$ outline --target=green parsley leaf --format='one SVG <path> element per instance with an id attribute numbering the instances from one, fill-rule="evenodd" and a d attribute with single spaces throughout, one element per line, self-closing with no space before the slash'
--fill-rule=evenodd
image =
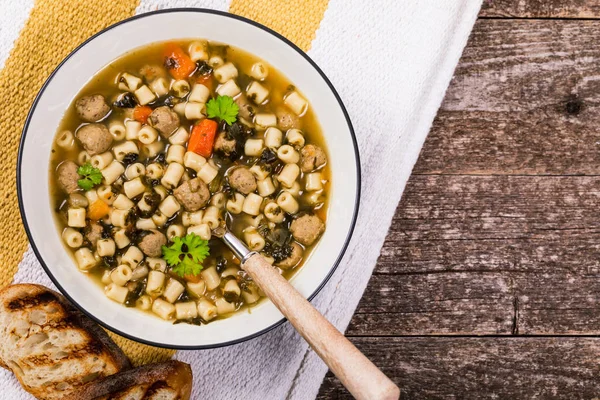
<path id="1" fill-rule="evenodd" d="M 228 96 L 223 96 L 219 95 L 216 99 L 210 99 L 206 104 L 207 117 L 212 118 L 218 118 L 223 121 L 225 121 L 228 125 L 232 125 L 236 121 L 239 110 L 238 105 L 234 101 L 232 97 Z"/>
<path id="2" fill-rule="evenodd" d="M 78 180 L 78 186 L 85 190 L 90 190 L 96 185 L 100 184 L 102 180 L 102 176 L 101 171 L 97 168 L 93 167 L 90 163 L 86 163 L 78 168 L 77 173 L 83 178 Z"/>
<path id="3" fill-rule="evenodd" d="M 186 259 L 177 266 L 172 268 L 173 271 L 180 276 L 183 277 L 186 275 L 192 275 L 196 276 L 203 270 L 203 266 L 195 263 L 189 259 Z"/>
<path id="4" fill-rule="evenodd" d="M 209 248 L 208 241 L 202 239 L 194 233 L 190 233 L 183 237 L 174 237 L 171 246 L 162 246 L 163 257 L 170 266 L 173 272 L 182 277 L 187 274 L 198 275 L 203 268 L 202 263 L 209 254 Z"/>

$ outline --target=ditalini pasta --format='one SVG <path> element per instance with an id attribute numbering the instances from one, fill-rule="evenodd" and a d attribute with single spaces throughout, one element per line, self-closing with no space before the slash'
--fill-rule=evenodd
<path id="1" fill-rule="evenodd" d="M 264 60 L 232 47 L 199 39 L 150 45 L 114 61 L 82 89 L 67 112 L 55 136 L 50 167 L 51 197 L 61 238 L 74 260 L 73 273 L 85 273 L 101 285 L 108 300 L 169 320 L 202 325 L 255 305 L 265 295 L 240 267 L 240 262 L 213 233 L 225 224 L 252 250 L 259 252 L 288 279 L 298 270 L 325 231 L 330 175 L 326 148 L 319 125 L 306 95 Z"/>

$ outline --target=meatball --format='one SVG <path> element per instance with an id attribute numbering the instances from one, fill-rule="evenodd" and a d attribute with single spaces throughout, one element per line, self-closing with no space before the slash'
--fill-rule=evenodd
<path id="1" fill-rule="evenodd" d="M 78 100 L 75 105 L 77 113 L 81 119 L 87 122 L 96 122 L 104 118 L 110 111 L 110 107 L 106 102 L 104 97 L 99 94 L 88 96 L 83 97 Z"/>
<path id="2" fill-rule="evenodd" d="M 277 122 L 278 120 L 278 125 L 282 130 L 286 130 L 294 128 L 300 129 L 300 118 L 284 107 L 280 107 L 276 109 Z"/>
<path id="3" fill-rule="evenodd" d="M 286 258 L 275 264 L 275 265 L 284 270 L 289 269 L 294 267 L 301 261 L 303 253 L 302 247 L 296 242 L 292 242 L 290 246 L 291 246 L 292 250 L 291 254 Z"/>
<path id="4" fill-rule="evenodd" d="M 97 242 L 102 238 L 103 228 L 101 225 L 95 222 L 91 222 L 86 228 L 85 232 L 85 236 L 87 240 L 91 243 L 92 247 L 96 247 Z"/>
<path id="5" fill-rule="evenodd" d="M 157 78 L 162 78 L 166 77 L 165 69 L 161 65 L 157 64 L 146 64 L 141 67 L 139 71 L 141 75 L 149 81 L 153 80 Z"/>
<path id="6" fill-rule="evenodd" d="M 231 155 L 235 151 L 236 145 L 236 139 L 227 139 L 227 136 L 225 132 L 220 132 L 215 141 L 214 150 L 222 153 L 227 156 Z"/>
<path id="7" fill-rule="evenodd" d="M 232 188 L 236 190 L 245 195 L 255 191 L 257 189 L 257 185 L 256 180 L 254 176 L 248 169 L 243 167 L 239 167 L 234 169 L 229 175 L 229 182 Z"/>
<path id="8" fill-rule="evenodd" d="M 82 127 L 76 132 L 76 136 L 89 155 L 94 155 L 108 151 L 113 142 L 113 137 L 106 127 L 102 124 L 94 123 L 96 124 L 89 124 Z"/>
<path id="9" fill-rule="evenodd" d="M 325 224 L 316 216 L 307 214 L 293 220 L 290 226 L 290 230 L 294 238 L 300 243 L 307 246 L 313 244 L 318 237 L 325 231 Z"/>
<path id="10" fill-rule="evenodd" d="M 239 96 L 233 101 L 239 106 L 238 116 L 243 119 L 247 121 L 252 121 L 254 114 L 254 109 L 244 94 Z"/>
<path id="11" fill-rule="evenodd" d="M 210 198 L 210 193 L 207 185 L 203 181 L 198 178 L 194 178 L 183 183 L 172 192 L 181 205 L 182 204 L 186 211 L 193 212 L 198 210 L 206 205 Z"/>
<path id="12" fill-rule="evenodd" d="M 59 185 L 61 189 L 70 194 L 76 191 L 79 187 L 77 182 L 81 178 L 77 172 L 79 167 L 75 162 L 71 161 L 65 161 L 58 166 L 57 171 L 58 176 L 57 180 Z"/>
<path id="13" fill-rule="evenodd" d="M 167 240 L 164 234 L 156 230 L 148 230 L 138 244 L 138 246 L 143 253 L 150 257 L 160 257 L 162 254 L 162 246 L 167 244 Z"/>
<path id="14" fill-rule="evenodd" d="M 167 106 L 162 106 L 153 110 L 148 119 L 150 125 L 159 131 L 163 137 L 167 137 L 171 136 L 180 125 L 180 120 L 178 115 Z"/>
<path id="15" fill-rule="evenodd" d="M 310 144 L 308 144 L 301 149 L 301 168 L 302 172 L 310 172 L 322 166 L 327 162 L 327 158 L 324 151 L 320 147 Z"/>

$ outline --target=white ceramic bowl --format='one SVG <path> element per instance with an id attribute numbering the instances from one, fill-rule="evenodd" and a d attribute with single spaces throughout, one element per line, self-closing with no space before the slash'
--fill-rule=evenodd
<path id="1" fill-rule="evenodd" d="M 284 73 L 306 95 L 322 126 L 329 151 L 332 175 L 327 229 L 310 258 L 292 280 L 293 285 L 307 298 L 312 298 L 325 283 L 339 262 L 352 233 L 359 203 L 360 177 L 358 151 L 350 120 L 340 99 L 328 79 L 309 57 L 289 41 L 267 28 L 249 20 L 229 14 L 199 9 L 179 9 L 161 11 L 134 17 L 114 25 L 90 38 L 70 54 L 50 76 L 35 100 L 24 128 L 19 155 L 17 174 L 20 209 L 29 239 L 38 258 L 57 287 L 84 312 L 107 328 L 136 341 L 166 347 L 188 349 L 210 348 L 232 344 L 257 336 L 281 324 L 285 320 L 271 302 L 266 301 L 251 310 L 205 325 L 171 324 L 151 315 L 124 307 L 107 299 L 98 285 L 79 271 L 61 243 L 50 206 L 48 168 L 52 142 L 64 112 L 79 91 L 98 70 L 126 52 L 149 43 L 179 38 L 204 38 L 233 45 L 253 53 Z"/>

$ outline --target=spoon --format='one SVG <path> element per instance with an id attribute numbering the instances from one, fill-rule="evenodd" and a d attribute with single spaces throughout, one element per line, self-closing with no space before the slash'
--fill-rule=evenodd
<path id="1" fill-rule="evenodd" d="M 250 251 L 244 243 L 225 227 L 221 226 L 212 231 L 214 235 L 221 238 L 241 262 L 241 266 L 313 349 L 354 397 L 359 400 L 397 400 L 400 395 L 400 389 L 321 314 L 261 255 L 254 251 Z"/>

